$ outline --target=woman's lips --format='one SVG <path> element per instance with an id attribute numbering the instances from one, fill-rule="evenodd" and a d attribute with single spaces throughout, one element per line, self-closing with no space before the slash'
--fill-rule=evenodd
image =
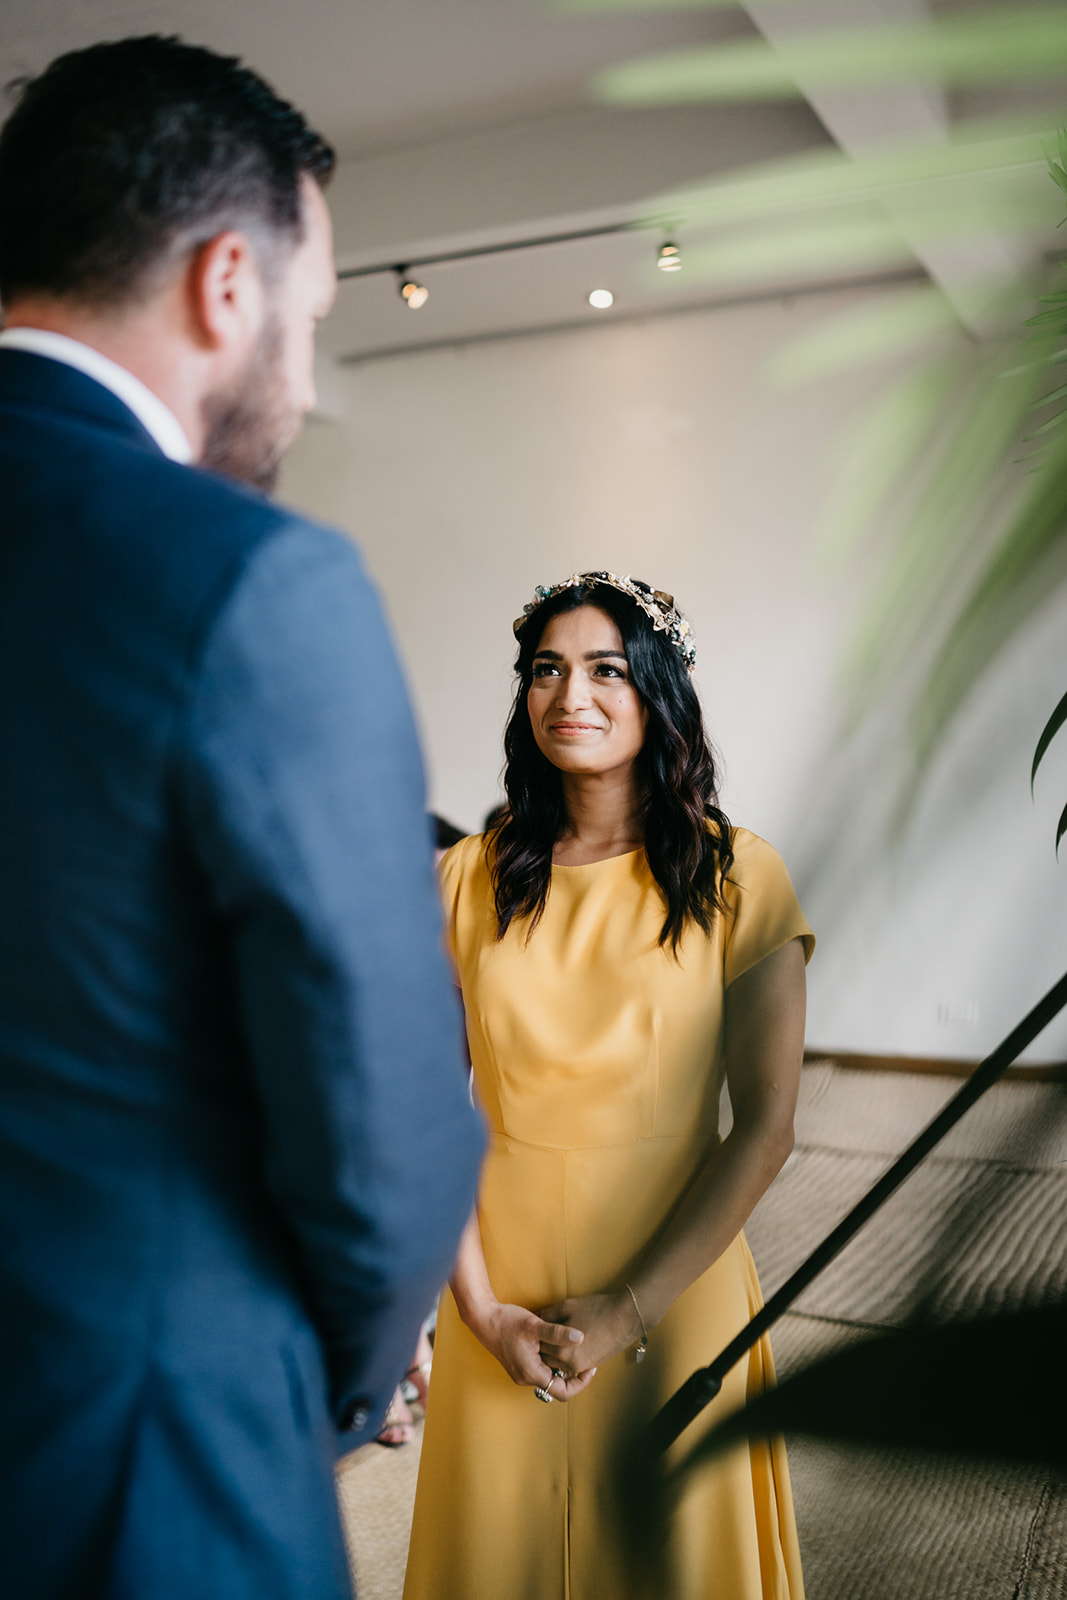
<path id="1" fill-rule="evenodd" d="M 549 731 L 556 734 L 571 735 L 594 731 L 602 731 L 598 726 L 600 725 L 569 721 L 551 725 Z"/>

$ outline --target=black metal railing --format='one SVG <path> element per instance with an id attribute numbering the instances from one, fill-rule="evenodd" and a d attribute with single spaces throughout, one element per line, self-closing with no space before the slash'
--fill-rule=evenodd
<path id="1" fill-rule="evenodd" d="M 652 1419 L 644 1439 L 644 1449 L 653 1455 L 662 1455 L 719 1392 L 726 1374 L 842 1250 L 949 1131 L 1067 1004 L 1067 977 L 1066 973 L 1004 1040 L 970 1075 L 961 1089 L 779 1289 L 710 1365 L 695 1372 Z"/>

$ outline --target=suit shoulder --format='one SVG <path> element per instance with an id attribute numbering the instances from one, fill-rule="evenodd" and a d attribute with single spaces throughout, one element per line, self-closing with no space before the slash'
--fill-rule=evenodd
<path id="1" fill-rule="evenodd" d="M 165 486 L 166 504 L 164 514 L 169 520 L 181 522 L 187 537 L 200 538 L 217 548 L 254 545 L 281 535 L 329 548 L 341 549 L 355 555 L 355 546 L 344 534 L 262 494 L 252 488 L 209 471 L 156 458 L 151 461 L 161 489 Z"/>
<path id="2" fill-rule="evenodd" d="M 183 594 L 200 628 L 209 627 L 248 580 L 257 579 L 263 591 L 316 582 L 321 586 L 335 579 L 368 591 L 371 587 L 355 543 L 343 533 L 217 474 L 155 458 L 143 471 L 148 479 L 139 485 L 125 481 L 124 533 L 117 534 L 126 559 L 138 563 L 135 544 L 151 562 L 159 585 L 180 605 Z M 131 510 L 150 501 L 153 507 L 147 539 L 141 522 L 139 540 L 132 537 L 140 522 Z"/>
<path id="3" fill-rule="evenodd" d="M 109 574 L 109 607 L 168 645 L 189 683 L 200 678 L 213 640 L 229 627 L 275 632 L 303 625 L 304 637 L 332 622 L 335 635 L 343 622 L 369 644 L 382 627 L 378 598 L 354 543 L 347 536 L 226 478 L 155 457 L 146 465 L 143 455 L 135 476 L 125 476 L 111 516 L 102 498 L 88 521 L 90 545 L 103 555 L 98 569 Z"/>

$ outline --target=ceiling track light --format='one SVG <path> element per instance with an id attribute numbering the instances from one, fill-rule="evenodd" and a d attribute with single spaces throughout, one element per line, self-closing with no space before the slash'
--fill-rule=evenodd
<path id="1" fill-rule="evenodd" d="M 681 269 L 682 264 L 680 247 L 674 242 L 669 240 L 662 243 L 657 254 L 657 267 L 663 272 L 675 272 Z"/>
<path id="2" fill-rule="evenodd" d="M 404 266 L 398 265 L 394 268 L 398 281 L 398 287 L 400 296 L 408 307 L 413 310 L 418 310 L 426 303 L 429 297 L 429 290 L 409 275 L 409 269 Z"/>

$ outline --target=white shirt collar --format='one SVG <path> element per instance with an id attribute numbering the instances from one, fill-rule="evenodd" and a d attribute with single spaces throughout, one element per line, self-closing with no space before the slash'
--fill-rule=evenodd
<path id="1" fill-rule="evenodd" d="M 55 360 L 81 371 L 112 392 L 131 411 L 167 457 L 185 465 L 192 460 L 191 446 L 183 428 L 169 407 L 139 379 L 126 369 L 84 343 L 54 332 L 26 327 L 18 327 L 0 332 L 0 347 L 20 350 Z"/>

